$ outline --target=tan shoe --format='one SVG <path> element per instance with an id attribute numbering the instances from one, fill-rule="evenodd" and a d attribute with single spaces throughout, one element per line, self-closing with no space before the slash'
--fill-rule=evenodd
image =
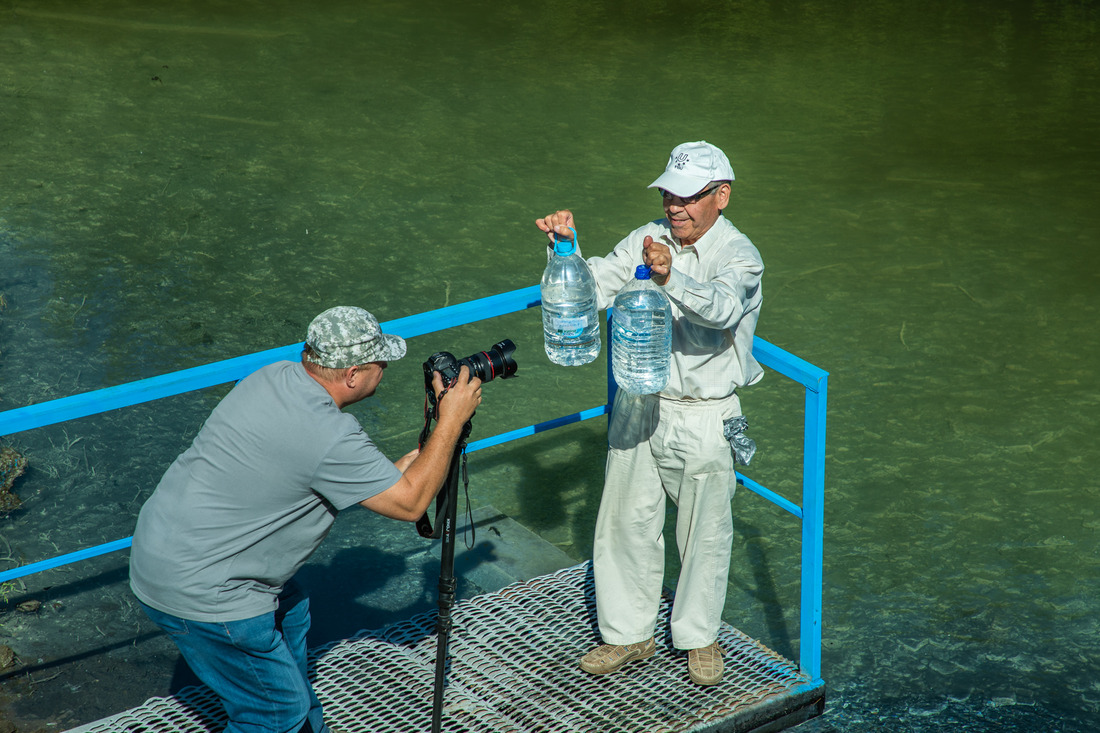
<path id="1" fill-rule="evenodd" d="M 708 686 L 716 684 L 721 681 L 724 669 L 723 651 L 716 640 L 711 644 L 703 648 L 688 650 L 688 669 L 691 680 L 700 685 Z"/>
<path id="2" fill-rule="evenodd" d="M 654 655 L 656 649 L 655 642 L 652 638 L 644 642 L 625 645 L 617 645 L 603 644 L 585 655 L 580 661 L 580 668 L 592 674 L 606 674 L 616 671 L 629 662 L 646 659 Z"/>

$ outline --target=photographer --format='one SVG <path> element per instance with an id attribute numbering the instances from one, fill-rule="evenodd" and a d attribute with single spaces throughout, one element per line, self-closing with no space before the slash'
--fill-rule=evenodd
<path id="1" fill-rule="evenodd" d="M 764 267 L 756 247 L 722 213 L 730 201 L 733 171 L 723 151 L 701 140 L 679 145 L 672 151 L 664 172 L 649 186 L 660 191 L 665 216 L 629 233 L 606 257 L 591 257 L 587 262 L 596 281 L 598 308 L 610 308 L 617 293 L 630 282 L 636 266 L 644 263 L 652 268 L 652 280 L 670 298 L 673 315 L 671 373 L 667 386 L 658 394 L 634 395 L 620 389 L 615 397 L 608 429 L 609 450 L 592 551 L 599 627 L 603 643 L 581 659 L 580 667 L 591 674 L 610 673 L 635 660 L 647 659 L 657 651 L 654 636 L 663 578 L 665 502 L 667 497 L 677 505 L 676 534 L 681 566 L 670 623 L 674 648 L 687 651 L 689 679 L 700 685 L 718 684 L 723 674 L 723 652 L 716 639 L 726 595 L 732 540 L 731 498 L 736 484 L 731 444 L 742 416 L 736 388 L 757 382 L 764 372 L 752 355 L 753 336 L 762 301 L 761 278 Z M 535 221 L 553 242 L 556 234 L 567 238 L 575 227 L 571 211 L 562 210 Z"/>
<path id="2" fill-rule="evenodd" d="M 374 394 L 388 363 L 406 355 L 403 339 L 382 333 L 376 318 L 362 308 L 341 306 L 320 313 L 309 327 L 300 363 L 285 361 L 266 366 L 239 382 L 212 412 L 189 448 L 174 461 L 139 514 L 130 559 L 130 586 L 151 619 L 172 637 L 194 673 L 221 698 L 230 719 L 226 731 L 327 732 L 320 704 L 307 678 L 306 635 L 310 624 L 309 599 L 293 577 L 325 537 L 339 510 L 358 504 L 385 516 L 409 522 L 420 518 L 444 483 L 457 440 L 481 401 L 481 383 L 464 364 L 454 384 L 445 390 L 439 372 L 433 373 L 432 386 L 438 406 L 437 425 L 424 445 L 392 463 L 378 450 L 354 417 L 340 410 Z"/>

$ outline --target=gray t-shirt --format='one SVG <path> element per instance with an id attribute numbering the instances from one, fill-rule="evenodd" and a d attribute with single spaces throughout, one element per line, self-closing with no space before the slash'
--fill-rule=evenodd
<path id="1" fill-rule="evenodd" d="M 186 619 L 205 622 L 225 622 L 251 618 L 274 610 L 280 589 L 308 559 L 327 534 L 338 512 L 388 489 L 399 480 L 401 473 L 374 445 L 353 416 L 341 412 L 326 391 L 296 362 L 280 362 L 264 367 L 241 381 L 215 408 L 189 448 L 175 460 L 140 513 L 134 535 L 130 563 L 131 588 L 140 600 L 155 609 Z"/>

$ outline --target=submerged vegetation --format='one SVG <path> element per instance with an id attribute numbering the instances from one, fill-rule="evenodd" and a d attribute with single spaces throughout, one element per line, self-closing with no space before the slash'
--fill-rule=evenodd
<path id="1" fill-rule="evenodd" d="M 0 516 L 3 516 L 18 508 L 22 503 L 12 490 L 15 480 L 25 472 L 27 461 L 24 456 L 12 448 L 4 446 L 0 448 Z"/>

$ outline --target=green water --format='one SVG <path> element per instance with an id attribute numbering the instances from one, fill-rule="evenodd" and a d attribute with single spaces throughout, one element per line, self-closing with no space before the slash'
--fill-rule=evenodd
<path id="1" fill-rule="evenodd" d="M 606 252 L 626 231 L 662 214 L 658 197 L 646 189 L 676 143 L 704 138 L 726 150 L 738 175 L 728 216 L 756 242 L 767 264 L 760 336 L 830 371 L 823 674 L 831 697 L 821 730 L 1087 730 L 1100 726 L 1098 493 L 1100 228 L 1100 11 L 1092 2 L 857 2 L 593 3 L 199 2 L 170 4 L 45 1 L 0 3 L 0 408 L 11 408 L 298 341 L 312 316 L 335 303 L 361 304 L 384 320 L 532 285 L 542 271 L 544 243 L 532 220 L 557 208 L 573 208 L 586 253 Z M 27 454 L 33 468 L 17 487 L 25 507 L 0 522 L 9 557 L 29 561 L 127 535 L 141 502 L 222 392 L 215 390 L 4 439 Z M 440 348 L 464 355 L 508 336 L 517 342 L 522 379 L 488 386 L 474 438 L 600 403 L 605 361 L 573 370 L 553 367 L 542 351 L 537 311 L 411 340 L 409 358 L 390 369 L 377 398 L 354 410 L 391 456 L 411 448 L 421 418 L 421 360 Z M 471 455 L 471 499 L 500 508 L 577 559 L 588 559 L 602 471 L 602 426 L 595 420 L 512 448 Z M 797 524 L 745 490 L 734 503 L 738 529 L 726 620 L 797 659 Z M 749 475 L 796 499 L 800 456 L 800 391 L 773 373 L 742 397 L 760 452 Z M 23 598 L 50 584 L 96 588 L 122 621 L 72 629 L 72 649 L 122 648 L 147 631 L 125 602 L 124 562 L 107 559 L 26 585 Z M 0 638 L 22 623 L 10 612 L 0 617 Z"/>

